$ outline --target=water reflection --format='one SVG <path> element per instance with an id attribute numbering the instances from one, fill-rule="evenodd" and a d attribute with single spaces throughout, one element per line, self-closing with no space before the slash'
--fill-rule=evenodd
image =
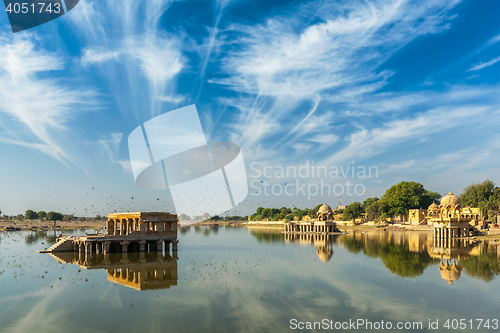
<path id="1" fill-rule="evenodd" d="M 75 252 L 60 252 L 49 254 L 57 259 L 59 263 L 66 263 L 79 265 L 82 269 L 105 269 L 108 275 L 108 281 L 116 283 L 137 290 L 150 290 L 167 289 L 173 286 L 177 285 L 178 277 L 178 257 L 174 251 L 174 256 L 164 255 L 160 252 L 154 253 L 120 253 L 98 254 L 90 256 L 85 256 Z"/>
<path id="2" fill-rule="evenodd" d="M 26 244 L 31 245 L 35 244 L 36 242 L 40 240 L 44 240 L 45 242 L 41 244 L 46 244 L 50 245 L 55 243 L 56 241 L 57 236 L 56 235 L 56 231 L 53 231 L 53 233 L 45 231 L 41 230 L 43 231 L 32 231 L 27 235 L 24 237 Z"/>
<path id="3" fill-rule="evenodd" d="M 333 244 L 337 242 L 338 235 L 327 235 L 308 233 L 299 234 L 297 233 L 288 233 L 284 235 L 284 241 L 288 243 L 289 242 L 294 242 L 298 243 L 302 245 L 313 245 L 316 249 L 316 253 L 320 260 L 324 263 L 326 263 L 330 261 L 334 253 L 333 248 Z"/>
<path id="4" fill-rule="evenodd" d="M 429 232 L 389 231 L 369 230 L 351 230 L 347 235 L 324 235 L 308 233 L 298 234 L 282 234 L 276 229 L 256 229 L 250 229 L 251 234 L 261 243 L 283 242 L 288 243 L 295 243 L 316 248 L 316 254 L 322 262 L 327 263 L 333 258 L 334 250 L 334 245 L 355 254 L 362 253 L 368 257 L 381 259 L 387 269 L 394 274 L 406 278 L 420 277 L 429 266 L 437 265 L 442 278 L 450 284 L 459 279 L 463 270 L 469 276 L 491 282 L 495 276 L 500 274 L 500 247 L 498 242 L 487 241 L 481 242 L 470 239 L 437 239 Z"/>

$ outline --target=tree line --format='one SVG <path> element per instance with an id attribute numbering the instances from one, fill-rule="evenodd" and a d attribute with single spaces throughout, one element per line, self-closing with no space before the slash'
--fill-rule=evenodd
<path id="1" fill-rule="evenodd" d="M 362 202 L 354 202 L 344 209 L 337 212 L 342 215 L 342 220 L 347 221 L 354 220 L 364 215 L 366 219 L 376 221 L 408 214 L 410 209 L 417 209 L 421 208 L 426 209 L 434 202 L 439 205 L 439 201 L 442 196 L 438 193 L 427 189 L 420 183 L 412 181 L 404 181 L 392 186 L 379 198 L 376 197 L 368 198 Z M 476 207 L 480 208 L 485 218 L 494 216 L 500 212 L 500 187 L 497 187 L 490 179 L 483 182 L 466 186 L 459 196 L 462 206 Z M 275 221 L 282 220 L 288 221 L 299 220 L 306 216 L 312 219 L 316 217 L 319 209 L 322 205 L 320 204 L 311 209 L 288 208 L 284 207 L 280 208 L 267 208 L 259 207 L 249 218 L 254 221 L 265 220 Z"/>
<path id="2" fill-rule="evenodd" d="M 99 215 L 95 217 L 79 217 L 72 214 L 63 214 L 58 212 L 52 211 L 47 212 L 43 211 L 36 211 L 29 209 L 24 214 L 12 215 L 13 216 L 6 215 L 2 215 L 0 210 L 0 219 L 5 220 L 31 221 L 37 220 L 42 221 L 46 220 L 49 221 L 93 221 L 102 220 L 105 218 Z"/>
<path id="3" fill-rule="evenodd" d="M 401 215 L 407 215 L 410 209 L 426 208 L 434 202 L 438 204 L 442 194 L 425 189 L 421 183 L 404 181 L 392 186 L 379 198 L 368 198 L 361 203 L 355 202 L 338 212 L 344 221 L 355 220 L 363 215 L 369 220 L 383 220 Z M 479 207 L 485 219 L 500 213 L 500 189 L 490 179 L 483 182 L 466 186 L 459 196 L 462 206 Z M 258 207 L 255 213 L 250 216 L 250 220 L 255 221 L 267 220 L 272 221 L 286 220 L 284 221 L 300 220 L 306 216 L 312 219 L 316 217 L 321 204 L 311 209 L 307 208 L 303 209 L 282 207 L 278 208 L 270 208 Z M 1 209 L 0 214 L 4 220 L 22 220 L 79 221 L 100 220 L 105 218 L 98 215 L 92 218 L 86 217 L 78 217 L 74 215 L 61 213 L 52 211 L 47 213 L 43 211 L 28 210 L 23 214 L 15 216 L 1 215 Z M 197 216 L 193 218 L 183 214 L 179 214 L 179 220 L 186 221 L 200 221 L 204 220 L 221 221 L 248 221 L 248 216 L 211 216 L 206 213 L 201 216 Z"/>

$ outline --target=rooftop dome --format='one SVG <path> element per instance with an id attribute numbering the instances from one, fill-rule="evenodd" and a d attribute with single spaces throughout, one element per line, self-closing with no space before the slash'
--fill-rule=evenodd
<path id="1" fill-rule="evenodd" d="M 328 250 L 326 249 L 322 249 L 318 248 L 317 250 L 317 254 L 319 258 L 322 262 L 326 264 L 329 260 L 330 261 L 333 255 L 333 251 Z"/>
<path id="2" fill-rule="evenodd" d="M 454 264 L 450 265 L 447 261 L 443 264 L 442 262 L 439 266 L 439 268 L 441 275 L 441 277 L 445 280 L 450 284 L 451 284 L 459 278 L 460 278 L 461 274 L 461 267 Z"/>
<path id="3" fill-rule="evenodd" d="M 333 211 L 330 206 L 325 203 L 319 208 L 318 213 L 319 214 L 325 214 L 330 215 L 328 214 L 333 214 Z"/>
<path id="4" fill-rule="evenodd" d="M 429 210 L 433 211 L 438 210 L 438 205 L 434 202 L 428 207 L 428 211 Z"/>
<path id="5" fill-rule="evenodd" d="M 447 205 L 456 206 L 461 204 L 460 198 L 455 195 L 451 192 L 448 193 L 448 194 L 441 199 L 440 205 L 443 206 L 449 206 Z"/>

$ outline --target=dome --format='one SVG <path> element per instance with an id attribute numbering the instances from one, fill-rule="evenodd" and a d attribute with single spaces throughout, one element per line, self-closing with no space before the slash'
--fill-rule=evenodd
<path id="1" fill-rule="evenodd" d="M 325 249 L 318 248 L 317 250 L 317 254 L 319 258 L 322 262 L 326 264 L 329 260 L 330 261 L 333 255 L 333 251 L 332 251 Z"/>
<path id="2" fill-rule="evenodd" d="M 428 210 L 433 211 L 434 211 L 438 210 L 438 206 L 434 201 L 428 208 Z"/>
<path id="3" fill-rule="evenodd" d="M 439 266 L 439 268 L 441 275 L 441 277 L 449 283 L 451 284 L 459 278 L 460 278 L 461 274 L 461 268 L 459 264 L 458 268 L 455 264 L 450 265 L 447 261 L 443 264 L 442 262 Z"/>
<path id="4" fill-rule="evenodd" d="M 325 203 L 319 208 L 318 213 L 319 214 L 326 214 L 328 215 L 333 214 L 333 211 L 330 206 Z"/>
<path id="5" fill-rule="evenodd" d="M 455 195 L 451 192 L 448 193 L 448 194 L 441 199 L 440 205 L 443 206 L 450 206 L 448 205 L 455 206 L 460 205 L 461 203 L 460 199 Z"/>

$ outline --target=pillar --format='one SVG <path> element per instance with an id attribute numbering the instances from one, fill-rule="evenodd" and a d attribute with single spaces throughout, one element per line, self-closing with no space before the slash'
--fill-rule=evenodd
<path id="1" fill-rule="evenodd" d="M 107 255 L 109 252 L 110 243 L 112 242 L 109 241 L 105 241 L 103 245 L 103 251 L 104 255 Z"/>
<path id="2" fill-rule="evenodd" d="M 114 221 L 113 219 L 109 219 L 107 225 L 107 230 L 108 228 L 107 232 L 109 235 L 113 235 L 114 233 Z"/>
<path id="3" fill-rule="evenodd" d="M 101 247 L 102 243 L 98 242 L 96 242 L 96 254 L 100 254 L 101 250 Z"/>
<path id="4" fill-rule="evenodd" d="M 156 246 L 156 251 L 159 252 L 163 252 L 163 240 L 158 240 Z"/>
<path id="5" fill-rule="evenodd" d="M 129 242 L 127 241 L 123 241 L 122 243 L 121 241 L 122 249 L 122 253 L 126 253 L 128 252 L 128 248 Z"/>
<path id="6" fill-rule="evenodd" d="M 146 242 L 145 240 L 141 240 L 140 242 L 139 240 L 139 252 L 145 252 L 146 250 Z"/>
<path id="7" fill-rule="evenodd" d="M 84 246 L 85 246 L 85 251 L 86 255 L 91 254 L 91 243 L 86 242 Z"/>
<path id="8" fill-rule="evenodd" d="M 177 240 L 173 242 L 172 245 L 172 252 L 177 252 L 178 250 L 178 240 Z"/>
<path id="9" fill-rule="evenodd" d="M 126 235 L 126 219 L 121 219 L 120 222 L 121 222 L 120 235 Z"/>

